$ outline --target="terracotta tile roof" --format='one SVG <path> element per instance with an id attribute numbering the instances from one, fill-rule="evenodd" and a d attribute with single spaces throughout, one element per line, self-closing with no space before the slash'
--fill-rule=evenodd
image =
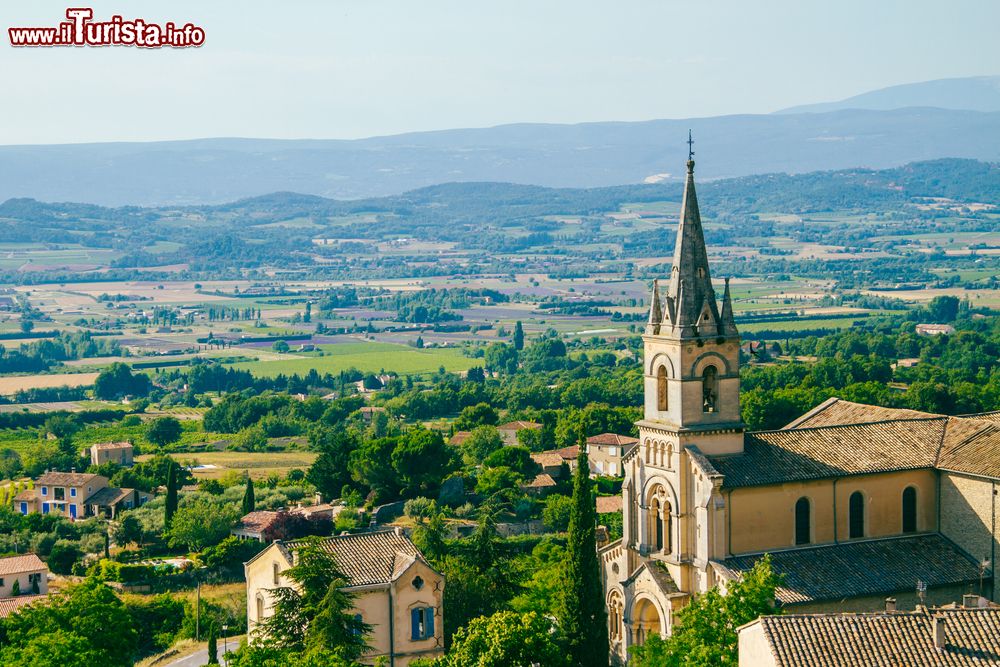
<path id="1" fill-rule="evenodd" d="M 598 496 L 596 499 L 596 512 L 599 514 L 623 512 L 623 498 L 621 494 L 616 496 Z"/>
<path id="2" fill-rule="evenodd" d="M 978 419 L 950 418 L 945 439 L 938 458 L 937 468 L 980 475 L 996 478 L 1000 478 L 1000 423 Z"/>
<path id="3" fill-rule="evenodd" d="M 497 426 L 497 430 L 512 430 L 516 431 L 526 429 L 538 429 L 542 428 L 542 424 L 528 421 L 523 421 L 519 420 L 510 422 Z"/>
<path id="4" fill-rule="evenodd" d="M 339 567 L 349 579 L 351 586 L 364 586 L 390 583 L 398 573 L 398 556 L 422 558 L 419 552 L 410 540 L 401 533 L 394 530 L 383 530 L 370 532 L 337 536 L 324 539 L 321 543 L 324 549 L 334 555 Z M 288 542 L 287 547 L 294 551 L 296 542 Z"/>
<path id="5" fill-rule="evenodd" d="M 783 615 L 763 617 L 754 623 L 760 624 L 778 667 L 883 667 L 980 666 L 1000 664 L 1000 609 L 941 608 L 903 612 Z M 943 620 L 945 645 L 942 649 L 935 648 L 933 627 L 935 616 Z"/>
<path id="6" fill-rule="evenodd" d="M 458 446 L 463 444 L 471 435 L 471 431 L 458 431 L 449 439 L 448 444 L 450 445 L 454 445 Z"/>
<path id="7" fill-rule="evenodd" d="M 783 604 L 790 604 L 888 594 L 914 590 L 918 579 L 931 587 L 978 582 L 979 572 L 978 565 L 950 541 L 938 534 L 926 534 L 910 537 L 860 541 L 775 552 L 771 554 L 773 569 L 786 577 L 775 597 Z M 763 554 L 732 557 L 717 563 L 728 577 L 749 570 Z"/>
<path id="8" fill-rule="evenodd" d="M 5 618 L 19 609 L 29 604 L 48 598 L 48 595 L 23 595 L 18 597 L 4 598 L 0 599 L 0 618 Z"/>
<path id="9" fill-rule="evenodd" d="M 942 416 L 906 409 L 888 408 L 855 403 L 834 397 L 827 400 L 784 427 L 783 430 L 791 429 L 879 422 L 892 420 L 937 417 Z"/>
<path id="10" fill-rule="evenodd" d="M 129 449 L 134 446 L 128 442 L 107 442 L 105 443 L 97 443 L 92 445 L 92 449 L 103 450 L 124 449 L 128 448 Z"/>
<path id="11" fill-rule="evenodd" d="M 563 461 L 562 457 L 558 454 L 552 451 L 543 452 L 533 453 L 530 455 L 532 460 L 542 467 L 559 467 Z"/>
<path id="12" fill-rule="evenodd" d="M 48 569 L 44 562 L 35 554 L 25 554 L 27 555 L 16 556 L 0 559 L 0 576 L 5 576 L 9 575 Z"/>
<path id="13" fill-rule="evenodd" d="M 587 438 L 587 444 L 611 446 L 628 446 L 633 445 L 639 442 L 638 438 L 611 433 L 604 433 Z"/>
<path id="14" fill-rule="evenodd" d="M 255 511 L 247 514 L 241 518 L 237 530 L 242 530 L 250 533 L 261 534 L 270 528 L 280 515 L 278 511 Z"/>
<path id="15" fill-rule="evenodd" d="M 557 483 L 549 474 L 543 473 L 538 475 L 529 483 L 523 486 L 523 488 L 549 488 L 557 486 Z"/>
<path id="16" fill-rule="evenodd" d="M 13 501 L 28 501 L 36 499 L 36 491 L 33 489 L 27 489 L 20 492 L 14 497 Z"/>
<path id="17" fill-rule="evenodd" d="M 84 500 L 86 505 L 96 505 L 104 507 L 110 507 L 122 501 L 132 494 L 134 490 L 127 488 L 122 488 L 106 487 L 99 490 Z"/>
<path id="18" fill-rule="evenodd" d="M 796 480 L 820 479 L 840 476 L 934 467 L 948 419 L 941 416 L 918 419 L 747 433 L 744 442 L 744 454 L 707 457 L 716 470 L 725 475 L 724 486 L 728 488 L 773 484 Z"/>
<path id="19" fill-rule="evenodd" d="M 580 449 L 579 445 L 573 445 L 552 451 L 557 454 L 565 461 L 575 461 L 579 454 Z"/>
<path id="20" fill-rule="evenodd" d="M 79 473 L 51 472 L 47 472 L 38 478 L 36 485 L 72 487 L 80 487 L 98 480 L 103 480 L 105 484 L 107 479 L 95 474 Z"/>

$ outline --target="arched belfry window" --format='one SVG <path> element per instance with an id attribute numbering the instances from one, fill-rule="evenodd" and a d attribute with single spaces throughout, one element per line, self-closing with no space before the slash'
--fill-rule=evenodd
<path id="1" fill-rule="evenodd" d="M 798 500 L 795 505 L 795 544 L 800 545 L 809 544 L 811 541 L 811 512 L 810 503 L 808 499 L 804 497 Z"/>
<path id="2" fill-rule="evenodd" d="M 667 379 L 667 371 L 665 366 L 662 365 L 657 368 L 657 409 L 660 411 L 664 411 L 668 410 L 668 397 L 667 390 L 668 386 Z"/>
<path id="3" fill-rule="evenodd" d="M 718 384 L 717 377 L 717 370 L 715 366 L 710 365 L 705 368 L 703 375 L 703 412 L 708 413 L 713 413 L 717 411 Z"/>
<path id="4" fill-rule="evenodd" d="M 864 496 L 859 490 L 850 495 L 849 504 L 849 536 L 851 539 L 864 537 L 864 532 L 865 518 L 864 520 L 865 504 Z"/>
<path id="5" fill-rule="evenodd" d="M 917 493 L 915 488 L 911 486 L 904 489 L 902 496 L 902 529 L 903 533 L 913 533 L 917 531 Z"/>
<path id="6" fill-rule="evenodd" d="M 662 551 L 664 542 L 663 522 L 660 516 L 662 509 L 659 499 L 654 498 L 650 511 L 651 513 L 650 519 L 653 525 L 654 539 L 654 549 L 657 551 Z"/>

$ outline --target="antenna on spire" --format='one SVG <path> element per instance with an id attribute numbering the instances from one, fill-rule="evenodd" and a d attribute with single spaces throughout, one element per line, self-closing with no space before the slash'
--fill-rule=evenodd
<path id="1" fill-rule="evenodd" d="M 692 133 L 689 128 L 689 137 L 687 142 L 689 147 L 689 155 L 688 159 L 689 161 L 693 160 L 695 153 L 693 150 L 693 143 Z"/>

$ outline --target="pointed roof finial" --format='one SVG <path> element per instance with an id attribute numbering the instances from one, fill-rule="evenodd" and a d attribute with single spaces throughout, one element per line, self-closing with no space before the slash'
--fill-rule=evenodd
<path id="1" fill-rule="evenodd" d="M 692 132 L 689 128 L 689 137 L 687 142 L 689 147 L 689 154 L 687 163 L 688 173 L 693 173 L 694 161 L 693 159 L 695 154 L 693 150 L 693 142 Z"/>

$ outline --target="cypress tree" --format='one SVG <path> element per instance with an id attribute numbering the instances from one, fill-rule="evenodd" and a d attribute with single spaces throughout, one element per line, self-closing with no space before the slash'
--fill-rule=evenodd
<path id="1" fill-rule="evenodd" d="M 242 511 L 244 515 L 251 513 L 255 510 L 255 493 L 252 479 L 248 474 L 246 487 L 242 502 Z"/>
<path id="2" fill-rule="evenodd" d="M 207 641 L 208 665 L 219 665 L 216 630 L 215 624 L 213 623 L 209 625 L 208 637 Z"/>
<path id="3" fill-rule="evenodd" d="M 567 547 L 567 560 L 563 574 L 562 599 L 560 625 L 566 637 L 571 664 L 583 667 L 607 667 L 609 663 L 609 644 L 607 622 L 596 545 L 596 515 L 595 498 L 590 477 L 585 440 L 581 437 L 579 453 L 573 483 L 573 504 L 570 517 Z"/>
<path id="4" fill-rule="evenodd" d="M 521 321 L 516 321 L 513 337 L 514 348 L 519 351 L 523 349 L 524 345 L 524 334 Z"/>
<path id="5" fill-rule="evenodd" d="M 178 504 L 175 465 L 172 460 L 168 466 L 166 485 L 166 496 L 165 505 L 164 524 L 165 530 L 169 529 Z"/>

